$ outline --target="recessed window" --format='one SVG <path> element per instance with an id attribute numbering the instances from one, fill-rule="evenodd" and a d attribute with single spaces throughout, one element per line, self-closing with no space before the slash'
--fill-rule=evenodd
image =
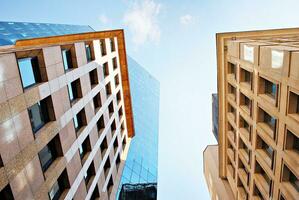
<path id="1" fill-rule="evenodd" d="M 53 185 L 48 194 L 49 194 L 49 196 L 50 200 L 58 200 L 64 191 L 65 190 L 71 187 L 69 183 L 67 173 L 65 169 L 61 174 L 58 179 Z"/>
<path id="2" fill-rule="evenodd" d="M 88 135 L 81 145 L 79 145 L 79 152 L 81 160 L 83 160 L 84 156 L 89 152 L 91 151 L 91 146 L 89 137 Z"/>
<path id="3" fill-rule="evenodd" d="M 235 150 L 233 146 L 230 142 L 229 140 L 228 142 L 228 146 L 227 153 L 229 155 L 230 159 L 233 159 L 231 160 L 235 162 L 236 161 L 235 158 Z"/>
<path id="4" fill-rule="evenodd" d="M 251 80 L 253 80 L 252 76 L 252 72 L 250 72 L 242 68 L 240 68 L 240 83 L 247 87 L 248 89 L 252 90 L 252 85 L 253 81 Z"/>
<path id="5" fill-rule="evenodd" d="M 229 121 L 228 123 L 228 136 L 235 144 L 236 142 L 236 132 L 234 128 L 230 123 Z"/>
<path id="6" fill-rule="evenodd" d="M 258 111 L 258 124 L 260 124 L 265 131 L 275 140 L 276 139 L 277 119 L 269 114 L 261 108 L 259 106 Z"/>
<path id="7" fill-rule="evenodd" d="M 279 200 L 286 200 L 286 199 L 281 192 L 280 195 Z"/>
<path id="8" fill-rule="evenodd" d="M 274 106 L 278 106 L 278 101 L 279 85 L 272 82 L 264 78 L 260 77 L 259 80 L 259 94 L 264 95 L 264 97 L 274 105 Z"/>
<path id="9" fill-rule="evenodd" d="M 107 54 L 106 47 L 105 39 L 100 39 L 100 43 L 101 51 L 102 56 L 105 56 Z"/>
<path id="10" fill-rule="evenodd" d="M 118 65 L 117 62 L 117 58 L 115 57 L 112 59 L 113 67 L 114 70 L 117 69 Z"/>
<path id="11" fill-rule="evenodd" d="M 254 182 L 254 186 L 253 195 L 254 197 L 258 197 L 260 200 L 264 200 L 264 199 L 260 191 Z"/>
<path id="12" fill-rule="evenodd" d="M 243 175 L 244 180 L 247 186 L 249 186 L 250 176 L 250 174 L 248 170 L 243 163 L 241 159 L 239 159 L 239 167 L 240 175 Z"/>
<path id="13" fill-rule="evenodd" d="M 227 169 L 233 178 L 234 180 L 235 178 L 235 170 L 234 166 L 228 156 L 227 159 Z"/>
<path id="14" fill-rule="evenodd" d="M 121 124 L 121 131 L 122 137 L 124 135 L 125 131 L 125 126 L 123 121 Z"/>
<path id="15" fill-rule="evenodd" d="M 59 137 L 59 134 L 58 134 L 41 150 L 38 154 L 43 172 L 47 172 L 45 171 L 49 168 L 56 158 L 63 156 L 61 145 Z"/>
<path id="16" fill-rule="evenodd" d="M 116 86 L 120 85 L 119 84 L 119 78 L 118 74 L 114 77 L 115 85 Z"/>
<path id="17" fill-rule="evenodd" d="M 236 73 L 236 64 L 235 64 L 228 62 L 228 72 L 229 76 L 230 76 L 234 79 L 236 80 L 237 79 L 236 76 L 237 78 Z"/>
<path id="18" fill-rule="evenodd" d="M 119 119 L 121 119 L 123 115 L 123 110 L 121 106 L 118 111 Z"/>
<path id="19" fill-rule="evenodd" d="M 79 98 L 82 98 L 82 93 L 80 79 L 78 79 L 68 84 L 67 85 L 68 90 L 69 98 L 71 102 Z"/>
<path id="20" fill-rule="evenodd" d="M 234 100 L 235 102 L 236 100 L 236 88 L 235 87 L 228 83 L 228 96 Z"/>
<path id="21" fill-rule="evenodd" d="M 272 197 L 272 181 L 268 174 L 265 171 L 257 161 L 256 162 L 255 169 L 255 173 L 258 177 L 259 175 L 259 182 L 260 180 L 265 187 L 264 188 L 264 189 L 266 193 L 267 193 L 269 197 Z"/>
<path id="22" fill-rule="evenodd" d="M 242 93 L 240 91 L 240 106 L 248 115 L 252 116 L 252 100 L 250 99 Z"/>
<path id="23" fill-rule="evenodd" d="M 106 94 L 108 98 L 112 93 L 111 86 L 111 85 L 109 82 L 108 84 L 106 84 L 105 88 L 106 90 Z"/>
<path id="24" fill-rule="evenodd" d="M 113 102 L 110 102 L 110 104 L 108 106 L 109 115 L 111 116 L 114 112 Z"/>
<path id="25" fill-rule="evenodd" d="M 107 78 L 105 77 L 109 76 L 109 69 L 108 62 L 107 62 L 103 64 L 103 69 L 104 77 Z"/>
<path id="26" fill-rule="evenodd" d="M 116 131 L 116 124 L 114 119 L 113 122 L 111 124 L 111 128 L 112 132 Z"/>
<path id="27" fill-rule="evenodd" d="M 244 135 L 249 142 L 251 141 L 252 137 L 252 127 L 240 114 L 239 120 L 240 120 L 239 124 L 240 128 L 240 133 L 243 134 L 244 134 Z"/>
<path id="28" fill-rule="evenodd" d="M 107 176 L 109 172 L 111 165 L 110 166 L 110 161 L 109 156 L 108 156 L 104 165 L 104 172 L 106 179 L 107 177 Z"/>
<path id="29" fill-rule="evenodd" d="M 95 109 L 95 110 L 99 109 L 102 105 L 101 96 L 100 91 L 95 97 L 94 95 L 93 101 Z"/>
<path id="30" fill-rule="evenodd" d="M 110 38 L 110 40 L 111 52 L 114 52 L 116 48 L 115 47 L 115 43 L 114 38 Z"/>
<path id="31" fill-rule="evenodd" d="M 228 104 L 228 112 L 229 114 L 233 119 L 235 123 L 236 117 L 236 111 L 234 107 L 230 104 Z"/>
<path id="32" fill-rule="evenodd" d="M 106 137 L 105 137 L 102 142 L 100 146 L 102 156 L 103 158 L 108 147 L 108 145 Z"/>
<path id="33" fill-rule="evenodd" d="M 291 131 L 287 129 L 285 145 L 285 150 L 292 151 L 295 156 L 299 157 L 299 138 Z"/>
<path id="34" fill-rule="evenodd" d="M 283 182 L 287 182 L 291 184 L 294 189 L 298 192 L 299 192 L 299 180 L 293 172 L 284 164 L 283 170 L 282 181 Z"/>
<path id="35" fill-rule="evenodd" d="M 99 192 L 98 185 L 96 185 L 94 190 L 91 196 L 90 200 L 95 200 L 100 198 L 100 193 Z"/>
<path id="36" fill-rule="evenodd" d="M 108 194 L 110 197 L 113 187 L 113 183 L 114 185 L 113 181 L 112 176 L 111 176 L 108 183 L 107 188 Z"/>
<path id="37" fill-rule="evenodd" d="M 73 119 L 74 123 L 74 126 L 77 133 L 83 126 L 87 125 L 86 117 L 85 112 L 85 111 L 83 108 L 79 113 L 75 115 Z"/>
<path id="38" fill-rule="evenodd" d="M 116 96 L 118 104 L 120 103 L 121 99 L 121 95 L 120 91 L 116 93 L 118 94 Z"/>
<path id="39" fill-rule="evenodd" d="M 14 198 L 9 184 L 5 186 L 0 192 L 0 199 L 7 200 L 14 200 Z"/>
<path id="40" fill-rule="evenodd" d="M 288 112 L 288 113 L 293 115 L 297 117 L 296 118 L 299 122 L 299 95 L 291 91 L 290 91 L 289 96 L 289 100 L 288 107 L 289 105 Z"/>
<path id="41" fill-rule="evenodd" d="M 91 42 L 85 42 L 85 47 L 87 62 L 90 62 L 94 60 L 93 44 L 92 42 Z"/>
<path id="42" fill-rule="evenodd" d="M 37 103 L 32 106 L 28 108 L 28 112 L 31 124 L 32 130 L 35 133 L 44 126 L 47 122 L 55 120 L 53 106 L 52 100 L 50 96 L 46 98 Z"/>
<path id="43" fill-rule="evenodd" d="M 116 165 L 117 171 L 119 169 L 120 163 L 121 162 L 120 158 L 120 154 L 119 152 L 116 160 Z"/>
<path id="44" fill-rule="evenodd" d="M 123 150 L 124 150 L 127 143 L 126 138 L 125 136 L 122 141 L 122 146 Z"/>
<path id="45" fill-rule="evenodd" d="M 86 185 L 89 186 L 89 184 L 88 184 L 92 177 L 95 176 L 95 170 L 93 162 L 92 161 L 89 167 L 85 173 L 84 172 L 84 177 Z"/>
<path id="46" fill-rule="evenodd" d="M 77 67 L 76 56 L 75 49 L 74 45 L 64 45 L 66 46 L 61 46 L 61 50 L 63 63 L 65 72 L 69 70 L 70 69 L 75 68 Z"/>
<path id="47" fill-rule="evenodd" d="M 247 191 L 246 191 L 242 181 L 241 180 L 239 176 L 238 177 L 237 182 L 238 198 L 239 199 L 243 199 L 247 200 L 248 198 L 248 196 Z"/>
<path id="48" fill-rule="evenodd" d="M 117 152 L 118 144 L 117 137 L 115 137 L 115 139 L 113 143 L 114 152 L 116 153 Z"/>
<path id="49" fill-rule="evenodd" d="M 103 115 L 102 115 L 97 122 L 97 126 L 99 135 L 102 133 L 105 128 L 104 118 Z"/>
<path id="50" fill-rule="evenodd" d="M 92 88 L 99 83 L 98 79 L 97 68 L 95 68 L 95 69 L 89 72 L 90 81 L 91 85 Z"/>
<path id="51" fill-rule="evenodd" d="M 244 159 L 245 159 L 249 166 L 250 166 L 251 160 L 251 151 L 244 142 L 240 137 L 239 142 L 240 155 L 241 153 Z"/>
<path id="52" fill-rule="evenodd" d="M 261 154 L 261 155 L 264 159 L 268 165 L 270 167 L 268 168 L 274 169 L 275 153 L 274 149 L 269 145 L 258 135 L 257 136 L 256 142 L 257 142 L 256 146 L 257 152 Z"/>

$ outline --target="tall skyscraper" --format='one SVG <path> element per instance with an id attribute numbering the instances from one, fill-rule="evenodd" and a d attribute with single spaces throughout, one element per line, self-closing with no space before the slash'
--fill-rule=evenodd
<path id="1" fill-rule="evenodd" d="M 137 188 L 142 191 L 147 188 L 145 184 L 149 184 L 151 187 L 156 187 L 157 179 L 158 151 L 159 114 L 159 97 L 160 89 L 159 82 L 131 57 L 128 57 L 128 65 L 132 99 L 133 114 L 135 125 L 135 135 L 130 144 L 130 148 L 127 157 L 126 163 L 123 172 L 121 182 L 119 186 L 119 193 L 124 184 L 130 184 L 130 189 L 136 193 Z"/>
<path id="2" fill-rule="evenodd" d="M 0 171 L 0 199 L 79 199 L 114 199 L 117 191 L 130 141 L 130 137 L 134 136 L 134 126 L 126 51 L 123 30 L 117 30 L 97 32 L 87 26 L 6 22 L 0 22 Z"/>
<path id="3" fill-rule="evenodd" d="M 214 146 L 208 146 L 204 153 L 204 172 L 212 199 L 255 199 L 264 200 L 268 199 L 291 200 L 299 199 L 299 65 L 299 28 L 289 29 L 229 33 L 217 33 L 218 91 L 219 110 L 218 139 L 219 144 Z"/>

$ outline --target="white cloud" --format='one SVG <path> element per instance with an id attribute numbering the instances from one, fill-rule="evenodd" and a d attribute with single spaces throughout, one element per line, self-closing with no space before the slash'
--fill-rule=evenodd
<path id="1" fill-rule="evenodd" d="M 109 22 L 109 20 L 105 14 L 101 14 L 101 16 L 99 18 L 100 22 L 105 25 Z"/>
<path id="2" fill-rule="evenodd" d="M 188 25 L 189 24 L 193 21 L 193 17 L 189 14 L 186 14 L 180 17 L 180 23 L 184 25 Z"/>
<path id="3" fill-rule="evenodd" d="M 147 41 L 151 41 L 157 43 L 159 42 L 161 33 L 158 21 L 158 16 L 160 12 L 161 4 L 154 2 L 154 0 L 138 0 L 133 3 L 125 14 L 123 19 L 125 24 L 133 34 L 133 42 L 138 46 L 145 43 Z"/>

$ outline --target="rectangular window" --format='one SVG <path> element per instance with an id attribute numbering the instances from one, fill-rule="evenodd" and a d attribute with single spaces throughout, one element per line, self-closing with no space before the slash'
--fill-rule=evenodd
<path id="1" fill-rule="evenodd" d="M 91 146 L 89 136 L 87 136 L 85 140 L 83 142 L 79 147 L 79 152 L 81 160 L 82 160 L 87 153 L 91 151 Z"/>
<path id="2" fill-rule="evenodd" d="M 265 171 L 257 161 L 256 160 L 255 170 L 255 174 L 259 175 L 260 176 L 260 180 L 264 183 L 260 183 L 266 186 L 265 188 L 264 188 L 267 193 L 269 196 L 270 198 L 272 195 L 272 181 L 271 179 Z"/>
<path id="3" fill-rule="evenodd" d="M 112 132 L 116 130 L 116 124 L 114 119 L 113 122 L 111 124 L 111 128 Z"/>
<path id="4" fill-rule="evenodd" d="M 103 115 L 102 115 L 97 122 L 97 126 L 99 134 L 101 134 L 104 129 L 105 129 L 105 125 Z"/>
<path id="5" fill-rule="evenodd" d="M 254 197 L 258 197 L 260 200 L 264 200 L 264 199 L 260 191 L 254 183 L 254 190 L 253 195 Z"/>
<path id="6" fill-rule="evenodd" d="M 48 194 L 50 199 L 51 200 L 58 200 L 62 194 L 65 189 L 70 188 L 70 186 L 67 175 L 66 168 L 59 177 L 57 181 L 54 183 Z"/>
<path id="7" fill-rule="evenodd" d="M 78 114 L 74 116 L 73 120 L 74 122 L 74 126 L 77 133 L 81 128 L 87 124 L 85 112 L 84 107 Z"/>
<path id="8" fill-rule="evenodd" d="M 111 52 L 114 52 L 115 50 L 115 45 L 114 38 L 110 38 L 110 40 Z"/>
<path id="9" fill-rule="evenodd" d="M 107 187 L 109 196 L 110 196 L 113 188 L 114 183 L 113 182 L 112 176 L 111 176 L 108 183 Z"/>
<path id="10" fill-rule="evenodd" d="M 262 157 L 263 157 L 267 164 L 268 164 L 269 168 L 274 169 L 275 153 L 274 149 L 269 145 L 258 135 L 257 134 L 256 145 L 257 152 L 259 152 Z"/>
<path id="11" fill-rule="evenodd" d="M 288 114 L 291 114 L 298 122 L 299 120 L 299 94 L 296 93 L 292 91 L 290 91 L 289 94 L 288 110 Z"/>
<path id="12" fill-rule="evenodd" d="M 107 62 L 103 64 L 103 69 L 104 77 L 107 78 L 105 77 L 109 76 L 109 71 L 108 62 Z"/>
<path id="13" fill-rule="evenodd" d="M 93 101 L 95 109 L 95 110 L 99 109 L 102 105 L 101 96 L 100 91 L 95 97 L 94 95 Z"/>
<path id="14" fill-rule="evenodd" d="M 234 121 L 235 123 L 236 121 L 235 122 L 236 119 L 236 111 L 234 107 L 230 104 L 228 104 L 228 112 L 232 117 Z"/>
<path id="15" fill-rule="evenodd" d="M 126 137 L 124 137 L 122 141 L 122 147 L 124 151 L 126 144 Z"/>
<path id="16" fill-rule="evenodd" d="M 240 119 L 239 117 L 240 121 L 239 123 L 240 129 L 241 129 L 240 134 L 245 134 L 244 136 L 246 137 L 249 142 L 251 142 L 252 136 L 252 131 L 251 133 L 252 128 L 250 124 L 240 115 Z"/>
<path id="17" fill-rule="evenodd" d="M 119 74 L 115 75 L 114 79 L 115 83 L 115 86 L 118 86 L 119 84 L 119 76 L 118 75 Z"/>
<path id="18" fill-rule="evenodd" d="M 295 155 L 299 156 L 299 138 L 291 131 L 287 129 L 286 139 L 285 144 L 285 150 L 287 150 L 292 151 Z"/>
<path id="19" fill-rule="evenodd" d="M 47 172 L 46 171 L 57 157 L 62 156 L 62 150 L 60 142 L 59 135 L 56 135 L 38 154 L 43 172 Z"/>
<path id="20" fill-rule="evenodd" d="M 92 61 L 95 59 L 94 56 L 93 47 L 93 43 L 91 42 L 87 42 L 85 43 L 85 47 L 87 62 L 91 62 Z"/>
<path id="21" fill-rule="evenodd" d="M 121 162 L 120 158 L 120 154 L 118 154 L 116 161 L 116 165 L 117 171 L 119 168 L 120 162 Z"/>
<path id="22" fill-rule="evenodd" d="M 117 69 L 118 65 L 117 62 L 117 58 L 115 57 L 112 59 L 113 67 L 114 70 Z"/>
<path id="23" fill-rule="evenodd" d="M 90 200 L 95 200 L 100 198 L 100 194 L 98 188 L 97 184 L 91 196 Z"/>
<path id="24" fill-rule="evenodd" d="M 70 49 L 64 49 L 63 51 L 62 49 L 62 54 L 64 69 L 66 71 L 72 68 L 74 68 L 72 60 L 72 54 Z"/>
<path id="25" fill-rule="evenodd" d="M 70 101 L 72 102 L 77 99 L 80 98 L 82 98 L 82 93 L 80 79 L 78 79 L 72 82 L 67 84 L 68 92 Z"/>
<path id="26" fill-rule="evenodd" d="M 107 54 L 106 47 L 105 39 L 100 39 L 100 43 L 101 51 L 102 56 L 105 56 Z"/>
<path id="27" fill-rule="evenodd" d="M 283 182 L 289 182 L 298 193 L 299 191 L 299 180 L 296 176 L 289 168 L 290 167 L 286 167 L 288 166 L 284 164 L 283 170 L 282 181 Z"/>
<path id="28" fill-rule="evenodd" d="M 105 177 L 106 179 L 109 172 L 111 165 L 110 164 L 110 160 L 108 155 L 108 159 L 107 157 L 104 167 L 104 171 Z"/>
<path id="29" fill-rule="evenodd" d="M 102 142 L 100 146 L 102 156 L 103 158 L 108 147 L 107 140 L 107 138 L 105 137 Z"/>
<path id="30" fill-rule="evenodd" d="M 92 88 L 99 83 L 98 78 L 97 70 L 95 67 L 95 69 L 89 72 L 90 81 L 91 85 Z"/>
<path id="31" fill-rule="evenodd" d="M 121 99 L 121 95 L 120 91 L 116 93 L 118 94 L 116 96 L 118 104 L 120 103 Z"/>
<path id="32" fill-rule="evenodd" d="M 23 58 L 18 59 L 18 64 L 20 72 L 22 82 L 23 86 L 24 89 L 34 85 L 38 83 L 42 82 L 39 65 L 37 56 L 33 57 Z"/>
<path id="33" fill-rule="evenodd" d="M 95 171 L 93 162 L 92 162 L 87 170 L 84 174 L 84 178 L 85 180 L 86 186 L 90 185 L 88 184 L 92 177 L 95 176 Z"/>
<path id="34" fill-rule="evenodd" d="M 110 116 L 114 113 L 113 101 L 112 103 L 111 101 L 108 107 L 109 112 Z"/>
<path id="35" fill-rule="evenodd" d="M 250 99 L 241 92 L 240 93 L 240 107 L 250 116 L 252 116 L 252 100 Z"/>
<path id="36" fill-rule="evenodd" d="M 278 105 L 278 101 L 279 85 L 272 82 L 264 78 L 260 77 L 259 80 L 259 94 L 264 96 L 267 100 L 275 106 L 277 107 Z"/>
<path id="37" fill-rule="evenodd" d="M 234 100 L 235 102 L 236 100 L 236 88 L 235 87 L 228 83 L 228 96 Z"/>
<path id="38" fill-rule="evenodd" d="M 121 106 L 118 111 L 119 119 L 121 119 L 123 115 L 123 110 Z"/>
<path id="39" fill-rule="evenodd" d="M 228 62 L 228 74 L 232 77 L 233 77 L 234 80 L 238 79 L 235 77 L 237 77 L 236 70 L 236 64 L 235 64 Z"/>
<path id="40" fill-rule="evenodd" d="M 114 150 L 115 154 L 117 152 L 118 144 L 117 137 L 115 137 L 115 139 L 113 143 Z"/>
<path id="41" fill-rule="evenodd" d="M 242 68 L 240 68 L 240 83 L 247 87 L 248 89 L 252 90 L 252 72 L 250 72 Z"/>
<path id="42" fill-rule="evenodd" d="M 111 89 L 111 85 L 109 82 L 108 84 L 106 84 L 105 88 L 106 90 L 106 94 L 108 98 L 112 93 Z"/>
<path id="43" fill-rule="evenodd" d="M 277 119 L 269 114 L 261 108 L 259 106 L 258 111 L 258 123 L 274 140 L 276 139 L 277 121 Z"/>
<path id="44" fill-rule="evenodd" d="M 32 131 L 35 133 L 47 123 L 47 122 L 55 120 L 54 115 L 53 106 L 52 101 L 50 96 L 38 102 L 32 106 L 28 108 L 28 112 L 32 128 Z"/>

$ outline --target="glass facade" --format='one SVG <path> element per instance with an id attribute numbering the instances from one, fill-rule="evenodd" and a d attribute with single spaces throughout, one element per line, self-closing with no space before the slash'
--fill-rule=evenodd
<path id="1" fill-rule="evenodd" d="M 141 66 L 135 61 L 132 58 L 128 57 L 128 64 L 130 84 L 130 88 L 132 100 L 135 131 L 135 135 L 131 141 L 131 142 L 127 158 L 123 172 L 117 196 L 119 195 L 122 185 L 128 183 L 132 184 L 149 183 L 157 183 L 158 151 L 158 142 L 159 120 L 159 103 L 160 89 L 159 82 L 153 77 Z"/>
<path id="2" fill-rule="evenodd" d="M 7 45 L 14 45 L 17 40 L 24 39 L 44 37 L 51 36 L 55 36 L 68 34 L 72 34 L 90 32 L 94 32 L 94 28 L 93 30 L 90 26 L 82 25 L 73 25 L 59 24 L 41 23 L 37 23 L 15 22 L 0 22 L 0 46 Z"/>

